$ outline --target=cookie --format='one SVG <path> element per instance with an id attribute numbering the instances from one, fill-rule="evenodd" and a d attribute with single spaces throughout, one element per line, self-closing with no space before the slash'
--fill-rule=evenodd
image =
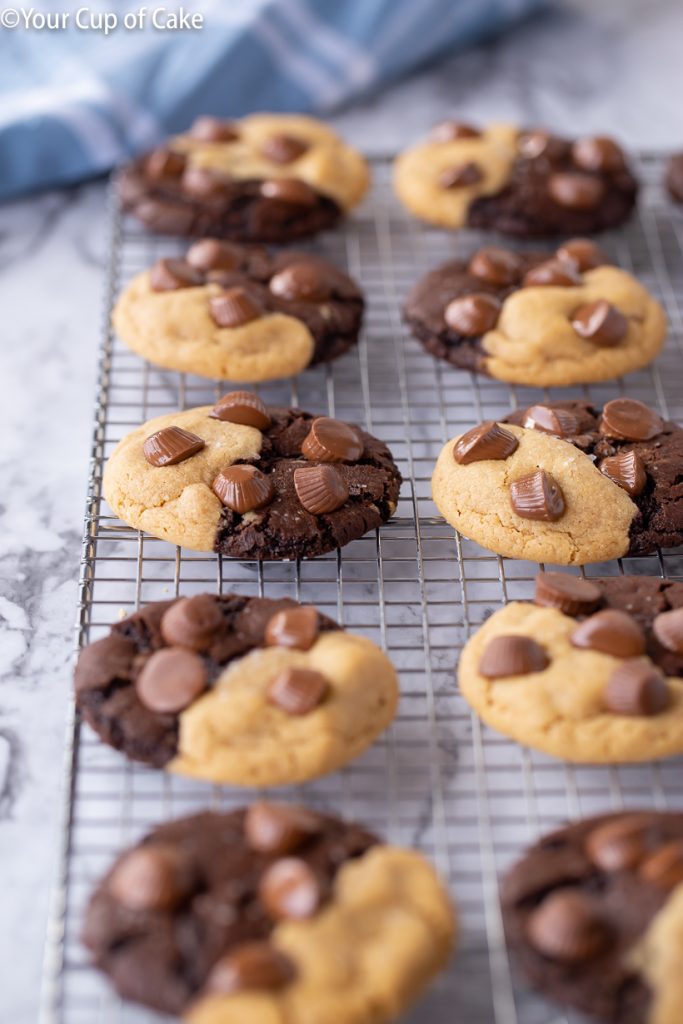
<path id="1" fill-rule="evenodd" d="M 386 445 L 359 428 L 328 417 L 315 417 L 298 409 L 268 408 L 251 392 L 232 392 L 212 407 L 206 406 L 157 417 L 130 433 L 116 446 L 105 468 L 103 484 L 105 498 L 116 514 L 130 526 L 191 550 L 210 551 L 241 559 L 282 560 L 317 556 L 353 541 L 388 520 L 396 508 L 402 478 Z"/>
<path id="2" fill-rule="evenodd" d="M 667 164 L 665 179 L 665 185 L 672 199 L 679 203 L 683 203 L 683 152 L 672 155 Z"/>
<path id="3" fill-rule="evenodd" d="M 647 365 L 661 351 L 667 331 L 663 308 L 632 275 L 612 265 L 593 241 L 575 238 L 553 253 L 531 254 L 494 247 L 481 248 L 468 260 L 454 259 L 434 269 L 419 281 L 406 300 L 402 313 L 412 332 L 429 353 L 459 368 L 474 371 L 510 383 L 541 387 L 563 386 L 609 380 Z"/>
<path id="4" fill-rule="evenodd" d="M 204 594 L 151 604 L 114 625 L 109 635 L 83 649 L 74 672 L 78 711 L 102 739 L 131 759 L 209 781 L 254 786 L 301 782 L 336 770 L 359 755 L 389 725 L 395 714 L 398 697 L 397 676 L 388 658 L 366 638 L 349 634 L 310 606 L 302 606 L 289 599 L 275 600 L 240 596 Z"/>
<path id="5" fill-rule="evenodd" d="M 482 129 L 455 120 L 437 124 L 428 140 L 403 152 L 394 164 L 394 189 L 399 199 L 410 212 L 426 222 L 452 229 L 466 227 L 492 230 L 520 237 L 589 234 L 619 225 L 629 217 L 635 204 L 638 186 L 619 145 L 607 137 L 585 137 L 571 142 L 541 130 L 527 131 L 508 124 L 494 124 Z"/>
<path id="6" fill-rule="evenodd" d="M 501 898 L 506 937 L 515 963 L 533 987 L 558 1003 L 576 1009 L 605 1024 L 679 1024 L 683 998 L 683 813 L 630 810 L 581 820 L 547 835 L 529 849 L 502 881 Z"/>
<path id="7" fill-rule="evenodd" d="M 639 401 L 622 398 L 609 401 L 601 411 L 582 400 L 551 402 L 517 411 L 498 424 L 488 421 L 447 443 L 440 454 L 432 478 L 433 499 L 445 519 L 465 536 L 498 554 L 542 562 L 579 565 L 635 554 L 644 554 L 683 543 L 683 489 L 679 480 L 683 456 L 683 430 Z"/>
<path id="8" fill-rule="evenodd" d="M 122 205 L 151 230 L 164 234 L 202 236 L 210 235 L 235 241 L 285 243 L 332 228 L 363 198 L 370 181 L 369 169 L 365 159 L 319 120 L 299 115 L 254 114 L 239 120 L 227 121 L 201 116 L 187 133 L 171 138 L 166 145 L 136 159 L 120 173 L 118 183 Z"/>
<path id="9" fill-rule="evenodd" d="M 354 280 L 321 258 L 294 251 L 271 255 L 261 247 L 247 247 L 205 238 L 191 246 L 183 260 L 161 259 L 151 269 L 136 276 L 119 298 L 113 313 L 113 326 L 129 348 L 158 366 L 217 379 L 256 382 L 296 375 L 307 367 L 338 358 L 357 342 L 363 315 L 363 296 Z"/>
<path id="10" fill-rule="evenodd" d="M 120 996 L 198 1024 L 379 1024 L 390 1021 L 416 998 L 445 963 L 454 944 L 455 918 L 448 896 L 428 862 L 415 852 L 386 845 L 359 826 L 300 807 L 262 802 L 228 813 L 203 813 L 159 826 L 134 847 L 120 855 L 93 894 L 86 912 L 83 939 L 97 967 L 106 973 Z"/>
<path id="11" fill-rule="evenodd" d="M 652 577 L 626 577 L 583 580 L 560 573 L 542 573 L 537 577 L 535 602 L 513 602 L 493 614 L 466 644 L 459 663 L 459 687 L 465 698 L 486 724 L 524 745 L 573 762 L 598 763 L 639 762 L 683 753 L 683 584 Z"/>

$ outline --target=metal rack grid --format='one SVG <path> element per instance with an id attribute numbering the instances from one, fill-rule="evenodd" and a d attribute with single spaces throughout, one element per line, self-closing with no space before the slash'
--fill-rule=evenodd
<path id="1" fill-rule="evenodd" d="M 459 652 L 469 633 L 505 600 L 531 597 L 536 564 L 502 559 L 455 535 L 435 513 L 428 486 L 434 459 L 445 440 L 478 421 L 543 398 L 538 390 L 507 386 L 453 369 L 427 355 L 400 324 L 400 301 L 416 277 L 455 252 L 471 251 L 483 238 L 464 232 L 456 236 L 419 226 L 392 200 L 388 161 L 376 161 L 374 195 L 346 227 L 311 246 L 348 269 L 361 282 L 369 301 L 365 331 L 357 349 L 336 363 L 259 389 L 264 399 L 359 422 L 390 444 L 406 479 L 394 520 L 338 553 L 302 563 L 246 563 L 181 550 L 127 528 L 114 518 L 100 497 L 103 463 L 119 438 L 152 415 L 213 401 L 222 390 L 198 378 L 155 369 L 128 351 L 109 331 L 109 313 L 119 288 L 156 258 L 182 252 L 182 243 L 147 235 L 112 209 L 112 241 L 83 546 L 78 645 L 101 637 L 114 619 L 149 601 L 211 589 L 296 598 L 316 604 L 345 625 L 383 644 L 399 671 L 402 697 L 397 721 L 372 749 L 342 772 L 305 786 L 277 792 L 372 824 L 392 842 L 416 846 L 430 856 L 450 884 L 461 917 L 461 946 L 451 968 L 407 1019 L 412 1024 L 575 1024 L 580 1019 L 540 1001 L 515 981 L 503 942 L 496 878 L 534 837 L 570 817 L 626 806 L 683 807 L 679 759 L 648 765 L 612 767 L 571 766 L 520 747 L 482 726 L 458 694 L 453 676 Z M 48 943 L 43 1004 L 44 1024 L 138 1024 L 160 1018 L 117 1000 L 104 980 L 89 968 L 78 937 L 83 907 L 89 891 L 116 851 L 162 820 L 208 806 L 230 808 L 253 796 L 235 788 L 209 786 L 128 763 L 75 719 L 67 757 L 67 809 L 63 856 Z M 662 162 L 643 156 L 639 166 L 645 189 L 636 220 L 603 240 L 619 264 L 633 271 L 665 302 L 671 328 L 667 349 L 653 368 L 595 387 L 555 390 L 553 397 L 591 396 L 598 403 L 624 393 L 658 406 L 664 415 L 683 420 L 683 214 L 672 210 L 661 189 Z M 658 574 L 683 578 L 683 553 L 670 552 L 588 567 L 588 574 Z"/>

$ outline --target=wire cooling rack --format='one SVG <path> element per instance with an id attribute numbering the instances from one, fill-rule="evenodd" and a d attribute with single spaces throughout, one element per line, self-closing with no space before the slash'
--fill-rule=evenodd
<path id="1" fill-rule="evenodd" d="M 482 726 L 458 694 L 453 672 L 467 635 L 506 600 L 531 597 L 536 564 L 499 558 L 456 535 L 435 513 L 428 482 L 437 453 L 447 439 L 484 418 L 501 417 L 513 407 L 541 400 L 546 392 L 507 386 L 450 368 L 427 355 L 400 324 L 400 300 L 417 277 L 446 257 L 473 249 L 484 240 L 471 232 L 453 235 L 419 226 L 391 198 L 388 161 L 377 161 L 373 196 L 345 228 L 325 237 L 311 247 L 348 269 L 361 283 L 368 297 L 366 327 L 358 348 L 334 364 L 260 389 L 263 399 L 359 422 L 389 444 L 406 478 L 394 520 L 340 552 L 302 563 L 247 563 L 180 550 L 123 526 L 100 498 L 103 464 L 118 439 L 145 419 L 173 410 L 211 402 L 224 390 L 198 378 L 155 369 L 130 352 L 109 331 L 109 314 L 119 289 L 157 258 L 182 252 L 182 243 L 150 236 L 112 210 L 112 240 L 85 521 L 77 644 L 102 637 L 112 622 L 146 602 L 210 590 L 293 597 L 313 604 L 384 646 L 401 674 L 401 711 L 391 729 L 366 754 L 343 771 L 308 785 L 276 793 L 363 821 L 395 843 L 416 846 L 432 859 L 451 886 L 461 920 L 460 949 L 451 966 L 407 1019 L 412 1024 L 571 1024 L 579 1021 L 530 994 L 513 976 L 503 940 L 497 892 L 497 876 L 542 832 L 569 818 L 626 806 L 683 807 L 680 759 L 638 766 L 606 767 L 573 766 L 524 749 Z M 159 1017 L 121 1002 L 89 964 L 78 939 L 84 905 L 91 889 L 116 852 L 162 820 L 208 807 L 230 808 L 252 798 L 252 793 L 172 777 L 125 761 L 75 719 L 67 755 L 67 809 L 62 860 L 48 942 L 43 999 L 43 1024 L 141 1024 Z M 654 368 L 596 387 L 555 390 L 553 397 L 589 397 L 600 403 L 623 393 L 655 405 L 668 417 L 683 420 L 683 212 L 673 209 L 661 190 L 662 162 L 644 156 L 639 163 L 644 188 L 638 216 L 628 227 L 603 239 L 616 262 L 635 273 L 665 303 L 671 328 L 667 348 Z M 683 577 L 683 553 L 678 551 L 588 567 L 588 574 L 650 574 Z"/>

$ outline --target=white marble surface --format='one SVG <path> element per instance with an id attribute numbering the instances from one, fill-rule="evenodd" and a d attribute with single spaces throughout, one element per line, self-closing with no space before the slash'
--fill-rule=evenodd
<path id="1" fill-rule="evenodd" d="M 97 183 L 0 207 L 0 303 L 4 323 L 0 357 L 4 397 L 0 410 L 2 475 L 0 551 L 0 851 L 2 878 L 0 1019 L 26 1024 L 36 1019 L 40 971 L 51 881 L 55 865 L 60 814 L 64 731 L 69 689 L 79 554 L 100 317 L 105 242 L 104 186 Z M 454 111 L 473 119 L 508 118 L 528 123 L 546 123 L 571 133 L 579 129 L 609 131 L 640 147 L 659 149 L 683 143 L 681 39 L 683 35 L 683 7 L 678 0 L 575 0 L 494 42 L 453 57 L 356 108 L 337 115 L 336 123 L 354 142 L 370 151 L 387 151 L 419 136 L 428 124 Z"/>

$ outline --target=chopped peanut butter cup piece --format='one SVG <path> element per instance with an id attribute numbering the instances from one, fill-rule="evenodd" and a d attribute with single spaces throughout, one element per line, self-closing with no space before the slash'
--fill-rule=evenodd
<path id="1" fill-rule="evenodd" d="M 287 608 L 278 612 L 268 621 L 265 632 L 265 643 L 269 646 L 278 646 L 303 650 L 309 650 L 319 635 L 319 617 L 316 609 L 310 606 L 301 606 L 293 608 Z"/>
<path id="2" fill-rule="evenodd" d="M 178 259 L 161 259 L 154 264 L 150 271 L 150 285 L 154 291 L 169 291 L 184 288 L 201 286 L 204 282 L 204 278 L 201 273 L 184 260 Z"/>
<path id="3" fill-rule="evenodd" d="M 527 408 L 522 425 L 526 428 L 538 430 L 560 437 L 569 437 L 578 433 L 579 425 L 577 417 L 568 410 L 541 405 L 535 405 Z"/>
<path id="4" fill-rule="evenodd" d="M 318 707 L 325 697 L 329 689 L 329 683 L 325 676 L 314 670 L 295 667 L 287 669 L 282 672 L 273 680 L 268 689 L 268 700 L 289 715 L 306 715 Z"/>
<path id="5" fill-rule="evenodd" d="M 242 326 L 260 317 L 263 313 L 262 308 L 244 288 L 234 287 L 226 290 L 219 295 L 210 297 L 209 308 L 212 319 L 219 327 L 228 328 L 234 328 Z"/>

